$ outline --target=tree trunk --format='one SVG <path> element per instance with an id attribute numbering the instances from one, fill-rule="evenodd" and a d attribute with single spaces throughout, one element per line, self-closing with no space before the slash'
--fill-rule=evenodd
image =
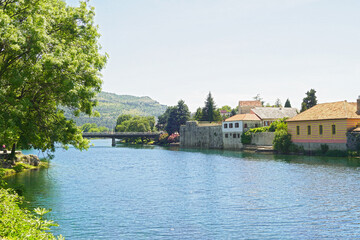
<path id="1" fill-rule="evenodd" d="M 11 152 L 9 156 L 9 160 L 13 160 L 15 158 L 16 144 L 14 143 L 12 147 L 12 148 Z"/>

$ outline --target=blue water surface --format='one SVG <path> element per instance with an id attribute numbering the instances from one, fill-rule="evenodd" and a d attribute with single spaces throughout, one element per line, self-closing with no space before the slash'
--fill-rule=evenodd
<path id="1" fill-rule="evenodd" d="M 61 226 L 51 229 L 55 235 L 61 234 L 68 239 L 328 239 L 353 239 L 360 238 L 360 186 L 359 162 L 355 160 L 301 156 L 284 156 L 262 155 L 239 152 L 207 150 L 207 151 L 162 148 L 150 146 L 146 147 L 134 147 L 121 145 L 111 148 L 111 140 L 93 140 L 94 146 L 87 151 L 81 152 L 71 148 L 67 151 L 58 148 L 49 169 L 22 173 L 7 180 L 11 186 L 24 185 L 28 208 L 40 206 L 53 209 L 48 218 L 56 221 Z"/>

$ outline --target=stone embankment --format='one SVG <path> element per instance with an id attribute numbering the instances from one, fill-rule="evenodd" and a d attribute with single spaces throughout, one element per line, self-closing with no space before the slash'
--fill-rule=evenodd
<path id="1" fill-rule="evenodd" d="M 32 154 L 28 155 L 24 155 L 19 151 L 17 151 L 14 159 L 10 160 L 9 157 L 10 153 L 6 152 L 0 151 L 0 168 L 5 169 L 5 176 L 11 175 L 24 169 L 35 169 L 44 165 L 40 160 L 38 156 Z"/>

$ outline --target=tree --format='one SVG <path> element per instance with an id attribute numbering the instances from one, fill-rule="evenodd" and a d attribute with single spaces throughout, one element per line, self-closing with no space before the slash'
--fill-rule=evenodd
<path id="1" fill-rule="evenodd" d="M 173 107 L 170 107 L 169 114 L 165 128 L 165 129 L 170 136 L 173 133 L 181 131 L 180 130 L 180 126 L 185 124 L 190 118 L 190 113 L 188 107 L 183 100 L 179 100 L 177 106 Z"/>
<path id="2" fill-rule="evenodd" d="M 11 1 L 0 1 L 0 100 L 1 104 L 0 119 L 0 143 L 13 146 L 11 153 L 15 153 L 15 145 L 23 149 L 33 148 L 37 149 L 54 151 L 56 142 L 65 147 L 70 144 L 79 149 L 84 149 L 88 147 L 88 141 L 82 138 L 81 131 L 73 121 L 65 118 L 63 108 L 68 107 L 76 117 L 82 112 L 88 115 L 93 115 L 92 109 L 96 104 L 95 96 L 101 89 L 100 71 L 104 66 L 108 56 L 100 54 L 100 46 L 98 42 L 99 34 L 94 23 L 94 9 L 88 6 L 87 2 L 81 2 L 79 7 L 70 7 L 62 0 L 15 0 Z"/>
<path id="3" fill-rule="evenodd" d="M 227 105 L 223 106 L 218 110 L 224 110 L 228 112 L 229 114 L 232 110 L 231 107 Z"/>
<path id="4" fill-rule="evenodd" d="M 210 91 L 205 102 L 205 106 L 202 110 L 202 121 L 207 121 L 211 122 L 216 121 L 222 121 L 222 119 L 219 111 L 217 109 L 216 111 L 216 106 L 213 98 L 211 94 L 211 92 Z"/>
<path id="5" fill-rule="evenodd" d="M 230 116 L 231 117 L 237 114 L 238 113 L 238 109 L 237 108 L 233 108 L 231 111 Z"/>
<path id="6" fill-rule="evenodd" d="M 134 116 L 128 115 L 124 114 L 126 115 L 120 115 L 117 120 L 117 124 L 115 128 L 116 133 L 117 132 L 149 132 L 153 131 L 154 126 L 155 122 L 155 118 L 154 117 Z"/>
<path id="7" fill-rule="evenodd" d="M 284 106 L 286 108 L 291 108 L 291 104 L 289 100 L 290 99 L 287 99 Z"/>
<path id="8" fill-rule="evenodd" d="M 317 101 L 316 92 L 314 89 L 310 89 L 310 91 L 306 92 L 306 96 L 303 100 L 301 107 L 301 112 L 305 111 L 305 110 L 309 109 L 314 106 L 317 105 Z"/>
<path id="9" fill-rule="evenodd" d="M 265 101 L 264 103 L 263 98 L 260 97 L 260 94 L 258 94 L 254 97 L 253 98 L 253 99 L 261 102 L 262 106 L 264 106 Z"/>
<path id="10" fill-rule="evenodd" d="M 278 98 L 275 103 L 274 106 L 274 107 L 278 107 L 281 108 L 282 107 L 281 100 Z"/>
<path id="11" fill-rule="evenodd" d="M 202 109 L 199 107 L 196 112 L 194 116 L 194 120 L 201 121 L 202 117 Z"/>

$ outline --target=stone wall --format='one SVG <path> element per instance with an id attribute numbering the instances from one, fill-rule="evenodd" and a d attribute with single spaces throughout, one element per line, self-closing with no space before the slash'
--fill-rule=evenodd
<path id="1" fill-rule="evenodd" d="M 239 150 L 243 148 L 243 144 L 241 142 L 241 132 L 239 133 L 223 133 L 223 141 L 224 149 L 235 150 Z"/>
<path id="2" fill-rule="evenodd" d="M 294 144 L 298 146 L 299 147 L 303 147 L 305 151 L 314 151 L 319 150 L 321 149 L 321 145 L 323 145 L 325 144 L 329 146 L 329 150 L 339 150 L 346 151 L 347 149 L 346 143 L 303 143 L 295 142 Z"/>
<path id="3" fill-rule="evenodd" d="M 223 142 L 222 125 L 200 125 L 195 121 L 189 121 L 184 125 L 180 127 L 180 147 L 194 148 L 215 149 L 223 149 L 224 145 Z"/>
<path id="4" fill-rule="evenodd" d="M 259 146 L 272 146 L 275 134 L 274 132 L 260 132 L 256 133 L 252 133 L 252 137 L 251 144 Z"/>

